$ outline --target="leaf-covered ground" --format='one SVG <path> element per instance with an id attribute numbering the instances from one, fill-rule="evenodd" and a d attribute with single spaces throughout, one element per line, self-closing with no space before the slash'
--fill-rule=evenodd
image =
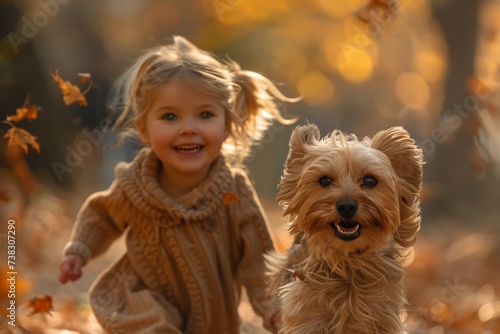
<path id="1" fill-rule="evenodd" d="M 407 270 L 407 290 L 409 302 L 406 321 L 409 333 L 451 334 L 456 333 L 472 333 L 491 334 L 500 333 L 500 261 L 499 230 L 476 226 L 468 228 L 465 222 L 431 220 L 422 222 L 425 226 L 419 236 L 413 257 L 409 258 Z M 62 286 L 58 281 L 58 266 L 62 249 L 69 236 L 75 212 L 83 199 L 73 193 L 55 196 L 39 188 L 27 199 L 12 185 L 7 184 L 2 191 L 10 201 L 0 201 L 3 214 L 12 213 L 16 220 L 17 244 L 16 264 L 17 268 L 16 295 L 17 310 L 15 327 L 9 326 L 5 314 L 9 286 L 4 278 L 0 285 L 2 319 L 0 333 L 74 333 L 97 334 L 102 332 L 93 316 L 88 303 L 86 292 L 94 279 L 123 249 L 123 242 L 119 241 L 104 255 L 86 266 L 82 280 Z M 281 211 L 271 199 L 264 202 L 279 248 L 284 251 L 291 241 L 280 218 Z M 240 308 L 247 333 L 265 333 L 247 302 L 243 302 Z M 2 256 L 2 273 L 8 272 Z"/>

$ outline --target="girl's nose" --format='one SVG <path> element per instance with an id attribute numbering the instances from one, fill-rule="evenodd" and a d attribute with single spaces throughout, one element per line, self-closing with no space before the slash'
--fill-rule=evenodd
<path id="1" fill-rule="evenodd" d="M 180 131 L 181 136 L 182 135 L 189 135 L 197 133 L 196 124 L 194 124 L 194 121 L 190 120 L 186 120 L 186 121 L 182 123 Z"/>

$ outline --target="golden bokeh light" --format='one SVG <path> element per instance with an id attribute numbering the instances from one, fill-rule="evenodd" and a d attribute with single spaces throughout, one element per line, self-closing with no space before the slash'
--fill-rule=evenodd
<path id="1" fill-rule="evenodd" d="M 396 95 L 401 102 L 406 105 L 409 104 L 415 104 L 425 106 L 429 103 L 430 92 L 429 87 L 427 83 L 422 76 L 416 73 L 412 72 L 402 72 L 397 78 L 395 84 L 395 91 Z"/>
<path id="2" fill-rule="evenodd" d="M 413 61 L 413 65 L 416 71 L 422 76 L 425 81 L 430 82 L 437 82 L 442 80 L 445 74 L 446 68 L 445 62 L 441 56 L 435 52 L 429 51 L 418 51 L 414 56 Z"/>
<path id="3" fill-rule="evenodd" d="M 367 80 L 371 77 L 373 70 L 374 65 L 372 58 L 368 52 L 364 49 L 357 48 L 353 46 L 346 45 L 337 56 L 337 63 L 338 69 L 342 76 L 349 81 L 355 83 L 359 83 L 363 82 Z"/>
<path id="4" fill-rule="evenodd" d="M 303 98 L 305 102 L 311 105 L 318 105 L 330 101 L 334 96 L 334 86 L 330 79 L 323 73 L 319 71 L 312 71 L 303 75 L 299 80 L 297 86 L 299 93 Z"/>
<path id="5" fill-rule="evenodd" d="M 478 317 L 481 322 L 486 322 L 490 320 L 493 316 L 494 315 L 494 311 L 493 307 L 491 303 L 487 303 L 487 304 L 482 305 L 478 311 Z"/>

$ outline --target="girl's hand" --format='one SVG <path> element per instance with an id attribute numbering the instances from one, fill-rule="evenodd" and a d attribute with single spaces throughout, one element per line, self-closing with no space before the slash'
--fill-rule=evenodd
<path id="1" fill-rule="evenodd" d="M 82 270 L 81 270 L 85 263 L 84 259 L 80 256 L 71 254 L 64 257 L 60 265 L 60 271 L 59 280 L 63 285 L 69 280 L 74 281 L 80 278 L 82 274 Z"/>

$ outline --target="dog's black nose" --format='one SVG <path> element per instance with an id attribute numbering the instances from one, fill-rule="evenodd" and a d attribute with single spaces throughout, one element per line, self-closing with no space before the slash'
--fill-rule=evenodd
<path id="1" fill-rule="evenodd" d="M 349 200 L 340 200 L 336 205 L 337 212 L 345 219 L 347 219 L 352 218 L 355 214 L 357 210 L 358 206 L 358 204 L 356 201 L 348 199 Z"/>

